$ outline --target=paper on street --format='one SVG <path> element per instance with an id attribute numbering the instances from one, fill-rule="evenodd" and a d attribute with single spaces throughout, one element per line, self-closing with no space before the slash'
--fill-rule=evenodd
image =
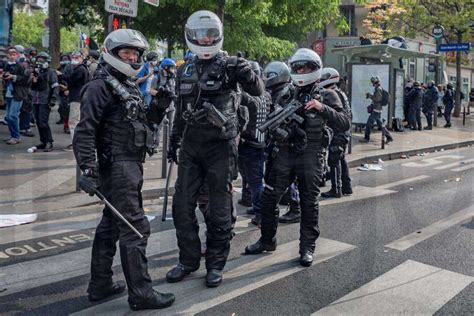
<path id="1" fill-rule="evenodd" d="M 13 226 L 30 223 L 36 221 L 37 217 L 37 214 L 24 214 L 20 215 L 14 214 L 7 214 L 5 215 L 0 215 L 0 228 Z"/>

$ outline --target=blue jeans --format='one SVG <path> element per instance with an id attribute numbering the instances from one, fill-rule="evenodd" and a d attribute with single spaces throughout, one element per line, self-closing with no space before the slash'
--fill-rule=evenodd
<path id="1" fill-rule="evenodd" d="M 381 119 L 381 113 L 373 111 L 371 114 L 370 112 L 370 114 L 365 127 L 365 139 L 369 141 L 370 137 L 371 129 L 375 122 L 378 125 L 379 129 L 382 129 L 387 139 L 392 139 L 391 135 L 384 125 Z"/>
<path id="2" fill-rule="evenodd" d="M 11 138 L 15 138 L 18 139 L 20 138 L 19 129 L 19 117 L 23 101 L 16 101 L 12 98 L 6 98 L 6 112 L 5 121 L 7 122 L 9 129 Z"/>
<path id="3" fill-rule="evenodd" d="M 263 191 L 264 164 L 265 158 L 265 149 L 253 147 L 245 143 L 240 143 L 238 150 L 238 166 L 243 180 L 247 185 L 250 190 L 251 194 L 252 207 L 256 213 L 260 213 L 261 204 L 260 202 L 260 198 Z"/>

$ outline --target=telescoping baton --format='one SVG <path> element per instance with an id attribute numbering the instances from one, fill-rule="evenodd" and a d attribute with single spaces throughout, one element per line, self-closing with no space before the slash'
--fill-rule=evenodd
<path id="1" fill-rule="evenodd" d="M 95 190 L 95 193 L 99 199 L 101 199 L 104 203 L 108 207 L 114 212 L 116 216 L 120 218 L 140 239 L 144 238 L 144 237 L 129 221 L 125 218 L 123 216 L 104 196 L 102 193 L 97 190 Z"/>
<path id="2" fill-rule="evenodd" d="M 166 182 L 165 190 L 164 195 L 163 209 L 162 214 L 162 220 L 163 222 L 166 221 L 167 208 L 168 202 L 169 188 L 172 170 L 173 168 L 174 162 L 172 161 L 169 166 L 168 171 Z"/>

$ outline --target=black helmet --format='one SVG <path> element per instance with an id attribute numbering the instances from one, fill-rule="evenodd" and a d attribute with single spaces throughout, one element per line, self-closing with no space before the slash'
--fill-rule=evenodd
<path id="1" fill-rule="evenodd" d="M 453 89 L 454 87 L 453 83 L 449 82 L 447 85 L 448 90 L 449 89 Z"/>
<path id="2" fill-rule="evenodd" d="M 98 51 L 94 50 L 90 50 L 88 55 L 90 55 L 88 56 L 94 59 L 97 60 L 100 58 L 100 53 Z"/>
<path id="3" fill-rule="evenodd" d="M 291 78 L 289 67 L 285 63 L 278 61 L 273 61 L 266 66 L 263 73 L 263 79 L 265 83 L 265 88 L 270 88 L 275 86 L 279 84 L 286 83 L 290 82 Z"/>
<path id="4" fill-rule="evenodd" d="M 126 76 L 136 76 L 143 64 L 143 56 L 148 48 L 148 43 L 142 33 L 136 30 L 128 29 L 118 29 L 118 30 L 111 32 L 106 38 L 104 42 L 104 53 L 103 55 L 104 61 Z M 127 48 L 136 49 L 138 52 L 138 61 L 135 63 L 129 63 L 122 60 L 118 55 L 119 49 Z"/>
<path id="5" fill-rule="evenodd" d="M 421 82 L 415 81 L 413 84 L 414 87 L 420 87 L 421 84 L 419 83 Z"/>
<path id="6" fill-rule="evenodd" d="M 146 60 L 147 62 L 151 61 L 156 60 L 158 59 L 158 55 L 157 53 L 152 51 L 153 52 L 149 52 L 146 56 Z"/>

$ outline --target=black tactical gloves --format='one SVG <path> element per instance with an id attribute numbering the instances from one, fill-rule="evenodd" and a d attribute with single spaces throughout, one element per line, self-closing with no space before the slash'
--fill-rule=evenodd
<path id="1" fill-rule="evenodd" d="M 96 171 L 92 169 L 85 169 L 79 178 L 79 186 L 80 188 L 91 196 L 93 196 L 98 188 L 98 180 Z"/>
<path id="2" fill-rule="evenodd" d="M 237 60 L 236 70 L 236 74 L 239 80 L 241 80 L 245 82 L 248 82 L 252 80 L 254 73 L 248 61 L 243 58 L 239 57 Z"/>

